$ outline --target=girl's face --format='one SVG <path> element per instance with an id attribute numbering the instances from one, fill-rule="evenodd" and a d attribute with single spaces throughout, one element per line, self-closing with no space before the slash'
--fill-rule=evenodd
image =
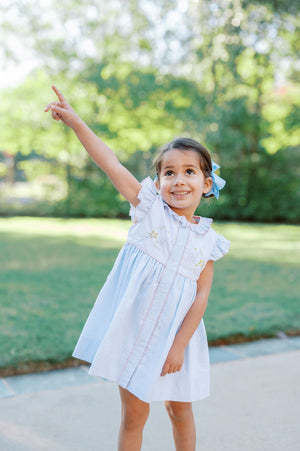
<path id="1" fill-rule="evenodd" d="M 164 201 L 180 216 L 184 215 L 188 221 L 193 222 L 193 216 L 196 209 L 199 204 L 203 194 L 209 192 L 212 186 L 212 177 L 205 178 L 200 166 L 200 161 L 199 156 L 196 151 L 190 150 L 185 150 L 171 149 L 165 154 L 161 163 L 161 170 L 159 176 L 159 180 L 156 181 L 156 186 Z"/>

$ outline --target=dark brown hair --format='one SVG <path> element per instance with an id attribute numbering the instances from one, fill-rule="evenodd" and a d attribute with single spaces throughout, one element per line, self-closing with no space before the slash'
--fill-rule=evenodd
<path id="1" fill-rule="evenodd" d="M 170 150 L 174 149 L 186 151 L 186 150 L 190 150 L 194 151 L 199 155 L 200 167 L 205 177 L 206 178 L 211 176 L 212 168 L 212 164 L 210 155 L 207 149 L 202 145 L 196 141 L 190 138 L 180 137 L 174 139 L 170 142 L 160 148 L 154 160 L 154 164 L 156 169 L 156 174 L 159 180 L 159 176 L 161 169 L 162 161 L 165 154 Z"/>

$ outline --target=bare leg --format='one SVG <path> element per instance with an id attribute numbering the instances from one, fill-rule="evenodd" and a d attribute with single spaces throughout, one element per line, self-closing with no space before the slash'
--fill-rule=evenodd
<path id="1" fill-rule="evenodd" d="M 166 409 L 171 420 L 176 451 L 195 451 L 196 447 L 196 435 L 195 426 L 192 408 L 192 404 L 188 402 L 184 402 L 166 401 L 165 403 Z"/>
<path id="2" fill-rule="evenodd" d="M 121 422 L 119 434 L 118 451 L 140 451 L 142 443 L 143 429 L 149 414 L 150 408 L 149 404 L 142 401 L 127 390 L 119 386 L 122 407 L 121 418 Z"/>

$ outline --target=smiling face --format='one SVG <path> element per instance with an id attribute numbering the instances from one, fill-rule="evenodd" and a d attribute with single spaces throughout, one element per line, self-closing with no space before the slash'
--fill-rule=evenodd
<path id="1" fill-rule="evenodd" d="M 156 182 L 156 186 L 163 199 L 170 207 L 174 212 L 181 216 L 184 215 L 188 221 L 193 222 L 193 216 L 196 209 L 199 204 L 203 194 L 210 191 L 212 184 L 212 179 L 209 177 L 205 178 L 200 166 L 200 161 L 199 156 L 196 151 L 190 150 L 185 150 L 171 149 L 165 153 L 161 163 L 161 167 L 158 180 Z"/>

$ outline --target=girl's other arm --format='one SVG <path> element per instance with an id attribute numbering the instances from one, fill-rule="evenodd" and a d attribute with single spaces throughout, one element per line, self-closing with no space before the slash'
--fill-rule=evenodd
<path id="1" fill-rule="evenodd" d="M 164 376 L 165 374 L 180 371 L 184 358 L 184 353 L 185 349 L 198 326 L 203 316 L 206 309 L 209 295 L 213 279 L 213 261 L 209 260 L 201 273 L 197 283 L 197 293 L 193 303 L 186 315 L 179 330 L 176 335 L 173 343 L 163 367 L 161 375 Z"/>
<path id="2" fill-rule="evenodd" d="M 78 138 L 96 164 L 105 172 L 117 189 L 132 205 L 137 206 L 139 202 L 137 196 L 140 190 L 141 185 L 135 177 L 122 165 L 113 151 L 100 139 L 99 139 L 69 105 L 60 91 L 55 86 L 51 86 L 58 98 L 59 102 L 51 102 L 45 109 L 46 112 L 50 110 L 54 119 L 58 121 L 60 120 L 68 126 L 73 129 Z"/>

